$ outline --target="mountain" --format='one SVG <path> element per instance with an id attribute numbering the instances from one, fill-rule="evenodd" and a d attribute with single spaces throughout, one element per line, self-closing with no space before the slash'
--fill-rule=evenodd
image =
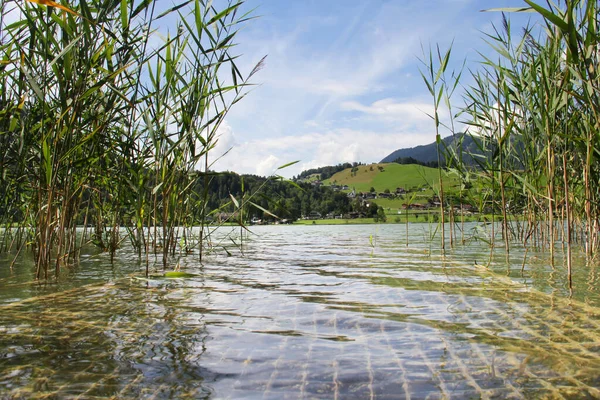
<path id="1" fill-rule="evenodd" d="M 399 149 L 393 152 L 381 160 L 381 163 L 390 163 L 394 162 L 405 163 L 404 161 L 416 161 L 421 164 L 430 165 L 436 164 L 438 160 L 437 155 L 437 149 L 436 142 L 410 148 Z M 454 149 L 455 151 L 462 143 L 463 162 L 468 165 L 475 165 L 476 163 L 472 156 L 479 156 L 483 155 L 481 148 L 481 142 L 468 134 L 449 136 L 442 139 L 443 144 L 439 147 L 442 153 L 442 163 L 446 163 L 444 155 L 448 150 Z"/>

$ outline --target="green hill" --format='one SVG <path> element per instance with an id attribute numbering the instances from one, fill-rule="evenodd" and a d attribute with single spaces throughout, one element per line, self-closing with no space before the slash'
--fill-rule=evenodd
<path id="1" fill-rule="evenodd" d="M 392 192 L 396 192 L 396 188 L 403 188 L 408 191 L 414 191 L 425 188 L 425 192 L 432 193 L 434 188 L 438 187 L 438 169 L 411 164 L 404 165 L 392 163 L 380 163 L 382 164 L 361 165 L 353 168 L 349 168 L 335 174 L 329 179 L 323 182 L 327 185 L 335 184 L 338 185 L 347 185 L 350 190 L 354 189 L 358 192 L 368 192 L 372 186 L 378 192 L 383 192 L 387 189 Z M 443 179 L 445 187 L 453 187 L 457 185 L 456 179 L 444 176 Z"/>

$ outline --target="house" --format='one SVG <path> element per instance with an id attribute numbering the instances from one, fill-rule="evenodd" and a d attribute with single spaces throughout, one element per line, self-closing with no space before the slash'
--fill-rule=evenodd
<path id="1" fill-rule="evenodd" d="M 216 219 L 218 223 L 221 223 L 235 220 L 235 219 L 239 218 L 239 214 L 237 213 L 220 212 L 216 214 Z"/>
<path id="2" fill-rule="evenodd" d="M 316 211 L 311 211 L 306 218 L 306 219 L 311 220 L 321 219 L 322 217 L 321 213 L 320 213 Z"/>
<path id="3" fill-rule="evenodd" d="M 376 198 L 376 194 L 375 193 L 367 192 L 363 192 L 365 193 L 361 193 L 360 196 L 363 199 L 374 199 Z"/>
<path id="4" fill-rule="evenodd" d="M 364 218 L 365 216 L 365 214 L 364 213 L 356 212 L 351 212 L 349 213 L 344 215 L 344 218 L 347 219 L 351 219 Z"/>
<path id="5" fill-rule="evenodd" d="M 417 203 L 408 204 L 404 203 L 403 205 L 402 203 L 402 208 L 406 210 L 409 209 L 411 209 L 424 210 L 428 208 L 428 206 L 423 204 Z"/>
<path id="6" fill-rule="evenodd" d="M 474 213 L 478 211 L 476 207 L 470 204 L 463 204 L 460 206 L 464 209 L 463 210 L 473 213 Z"/>

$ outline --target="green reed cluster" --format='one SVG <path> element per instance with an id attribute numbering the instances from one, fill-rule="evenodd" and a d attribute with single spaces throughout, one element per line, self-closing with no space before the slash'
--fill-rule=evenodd
<path id="1" fill-rule="evenodd" d="M 245 78 L 236 65 L 235 38 L 240 25 L 251 17 L 240 12 L 241 2 L 228 2 L 220 10 L 205 0 L 186 0 L 166 10 L 155 0 L 80 0 L 78 4 L 62 2 L 69 12 L 55 6 L 43 7 L 31 1 L 2 1 L 0 8 L 0 215 L 2 250 L 31 248 L 36 258 L 38 279 L 47 278 L 52 270 L 57 276 L 62 265 L 77 259 L 81 247 L 90 241 L 113 254 L 128 237 L 139 254 L 161 253 L 166 267 L 168 257 L 181 249 L 202 253 L 204 224 L 210 211 L 206 207 L 211 162 L 208 156 L 217 143 L 219 126 L 232 106 L 243 97 L 250 77 L 260 69 L 262 61 Z M 200 235 L 191 235 L 191 225 L 201 225 Z M 76 228 L 82 225 L 86 228 L 83 236 Z M 199 185 L 205 190 L 191 190 Z"/>
<path id="2" fill-rule="evenodd" d="M 459 113 L 469 125 L 469 130 L 479 144 L 484 155 L 478 159 L 478 168 L 471 168 L 461 161 L 461 153 L 446 148 L 449 170 L 459 174 L 466 180 L 475 175 L 484 184 L 473 188 L 482 207 L 488 209 L 494 221 L 501 222 L 504 245 L 508 252 L 510 240 L 518 239 L 526 245 L 531 244 L 549 249 L 553 260 L 557 244 L 567 245 L 569 277 L 571 270 L 571 248 L 573 243 L 579 243 L 590 257 L 598 253 L 600 225 L 600 84 L 597 71 L 600 66 L 599 6 L 596 1 L 569 1 L 556 5 L 551 2 L 543 6 L 529 0 L 525 0 L 527 7 L 516 9 L 495 9 L 490 11 L 515 12 L 533 12 L 541 16 L 541 25 L 532 25 L 516 35 L 508 19 L 503 17 L 503 27 L 486 36 L 486 40 L 494 54 L 483 59 L 479 69 L 472 73 L 473 83 L 465 92 L 466 107 Z M 443 97 L 441 89 L 432 95 Z"/>

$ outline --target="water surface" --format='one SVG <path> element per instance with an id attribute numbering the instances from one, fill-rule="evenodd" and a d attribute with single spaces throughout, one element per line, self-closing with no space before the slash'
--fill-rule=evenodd
<path id="1" fill-rule="evenodd" d="M 600 398 L 600 353 L 598 277 L 595 267 L 577 258 L 575 288 L 571 293 L 564 284 L 564 268 L 559 256 L 553 269 L 546 253 L 529 250 L 522 275 L 524 250 L 514 247 L 507 259 L 501 248 L 488 266 L 490 248 L 483 242 L 474 240 L 442 255 L 438 244 L 430 242 L 430 225 L 412 224 L 407 248 L 404 225 L 328 226 L 258 226 L 243 242 L 242 250 L 211 254 L 201 266 L 194 255 L 180 261 L 182 268 L 198 275 L 188 279 L 130 279 L 143 274 L 144 265 L 127 246 L 120 250 L 115 265 L 110 264 L 108 255 L 91 252 L 56 283 L 42 285 L 32 281 L 33 264 L 24 257 L 10 272 L 8 258 L 0 259 L 0 398 L 132 398 L 331 399 L 556 398 Z"/>

